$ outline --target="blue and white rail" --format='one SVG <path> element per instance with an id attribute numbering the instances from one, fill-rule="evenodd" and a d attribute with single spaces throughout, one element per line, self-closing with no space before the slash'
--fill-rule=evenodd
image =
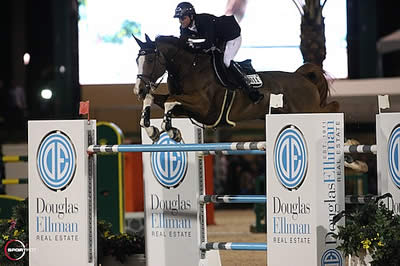
<path id="1" fill-rule="evenodd" d="M 104 153 L 127 152 L 172 152 L 185 151 L 202 152 L 203 155 L 212 154 L 238 155 L 245 154 L 265 154 L 266 146 L 266 142 L 233 142 L 231 143 L 215 143 L 193 144 L 184 144 L 180 143 L 174 144 L 145 144 L 123 145 L 91 145 L 87 148 L 89 153 Z M 344 153 L 377 153 L 377 145 L 344 145 Z"/>
<path id="2" fill-rule="evenodd" d="M 192 151 L 215 151 L 238 150 L 266 150 L 266 142 L 234 142 L 232 143 L 215 143 L 193 144 L 183 144 L 179 143 L 175 144 L 147 144 L 125 145 L 91 145 L 87 148 L 89 153 L 102 153 L 125 152 L 169 152 Z"/>
<path id="3" fill-rule="evenodd" d="M 263 150 L 228 150 L 230 151 L 225 150 L 223 151 L 207 151 L 199 152 L 203 155 L 249 155 L 247 154 L 256 155 L 265 155 L 265 151 Z"/>
<path id="4" fill-rule="evenodd" d="M 266 196 L 264 195 L 200 195 L 199 198 L 199 202 L 204 204 L 205 203 L 266 203 Z"/>
<path id="5" fill-rule="evenodd" d="M 230 242 L 211 242 L 207 243 L 202 243 L 200 247 L 200 249 L 205 251 L 210 250 L 231 250 L 262 251 L 267 251 L 267 243 L 250 243 Z"/>

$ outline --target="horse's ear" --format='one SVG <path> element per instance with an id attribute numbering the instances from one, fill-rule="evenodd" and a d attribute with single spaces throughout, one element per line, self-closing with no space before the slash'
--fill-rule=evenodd
<path id="1" fill-rule="evenodd" d="M 147 34 L 145 34 L 145 36 L 146 42 L 151 43 L 153 42 Z"/>
<path id="2" fill-rule="evenodd" d="M 141 48 L 145 47 L 144 46 L 144 43 L 140 40 L 133 35 L 135 34 L 132 34 L 132 35 L 140 47 Z"/>

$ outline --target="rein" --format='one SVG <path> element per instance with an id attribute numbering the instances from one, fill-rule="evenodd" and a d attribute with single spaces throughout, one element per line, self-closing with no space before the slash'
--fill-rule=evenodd
<path id="1" fill-rule="evenodd" d="M 158 83 L 152 80 L 154 79 L 153 77 L 155 70 L 156 64 L 153 64 L 153 68 L 151 74 L 149 75 L 141 74 L 137 74 L 137 78 L 144 82 L 147 92 L 149 92 L 151 90 L 156 90 L 161 83 L 165 76 L 165 72 L 161 77 L 161 78 Z M 148 51 L 144 50 L 139 53 L 139 56 L 144 56 L 148 54 L 153 52 L 155 53 L 155 57 L 156 59 L 160 64 L 161 65 L 166 67 L 166 64 L 163 64 L 160 59 L 160 52 L 156 49 L 153 50 L 155 51 Z"/>
<path id="2" fill-rule="evenodd" d="M 176 49 L 175 53 L 171 58 L 167 58 L 165 54 L 161 53 L 157 46 L 157 42 L 155 42 L 155 48 L 146 48 L 140 51 L 138 57 L 143 56 L 150 54 L 155 54 L 155 60 L 161 65 L 165 67 L 166 72 L 162 76 L 158 83 L 155 81 L 154 75 L 156 68 L 156 63 L 153 64 L 153 68 L 150 74 L 137 74 L 137 79 L 139 79 L 144 83 L 146 90 L 145 95 L 152 90 L 153 91 L 157 89 L 163 80 L 165 75 L 167 71 L 170 77 L 173 84 L 174 89 L 177 90 L 172 94 L 180 94 L 184 91 L 179 84 L 184 79 L 191 74 L 191 68 L 189 67 L 185 68 L 183 74 L 179 74 L 179 71 L 176 70 L 176 64 L 174 63 L 175 59 L 181 51 L 182 47 L 178 44 L 173 44 Z M 198 53 L 196 52 L 190 65 L 194 67 L 197 65 Z M 162 56 L 165 62 L 162 62 Z"/>
<path id="3" fill-rule="evenodd" d="M 178 90 L 173 94 L 180 94 L 184 91 L 183 90 L 179 84 L 179 82 L 183 80 L 188 76 L 191 74 L 191 68 L 187 67 L 185 72 L 182 74 L 178 75 L 179 71 L 176 70 L 175 58 L 177 57 L 179 53 L 183 50 L 181 46 L 179 44 L 175 46 L 177 48 L 175 53 L 169 60 L 164 54 L 164 56 L 166 62 L 165 66 L 176 90 Z M 195 54 L 191 63 L 190 62 L 190 66 L 194 67 L 197 65 L 198 53 L 195 53 Z"/>
<path id="4" fill-rule="evenodd" d="M 165 76 L 165 73 L 164 73 L 161 78 L 159 82 L 153 82 L 152 79 L 152 75 L 148 75 L 140 74 L 137 75 L 137 78 L 141 80 L 145 83 L 145 87 L 150 91 L 150 89 L 154 91 L 155 90 L 156 90 L 161 83 Z"/>

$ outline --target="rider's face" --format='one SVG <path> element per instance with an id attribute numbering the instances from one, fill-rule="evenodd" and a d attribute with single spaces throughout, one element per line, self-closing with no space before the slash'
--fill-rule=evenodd
<path id="1" fill-rule="evenodd" d="M 191 21 L 189 16 L 182 16 L 184 17 L 180 17 L 179 20 L 180 23 L 182 28 L 187 28 L 190 24 Z"/>

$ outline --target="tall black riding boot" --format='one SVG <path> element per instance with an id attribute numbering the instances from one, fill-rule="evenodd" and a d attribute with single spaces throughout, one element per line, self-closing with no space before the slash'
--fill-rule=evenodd
<path id="1" fill-rule="evenodd" d="M 253 103 L 258 104 L 264 97 L 264 95 L 259 93 L 259 91 L 251 86 L 250 81 L 247 77 L 245 73 L 243 73 L 240 67 L 236 62 L 232 61 L 228 69 L 232 71 L 232 72 L 239 83 L 241 87 L 248 96 Z"/>

